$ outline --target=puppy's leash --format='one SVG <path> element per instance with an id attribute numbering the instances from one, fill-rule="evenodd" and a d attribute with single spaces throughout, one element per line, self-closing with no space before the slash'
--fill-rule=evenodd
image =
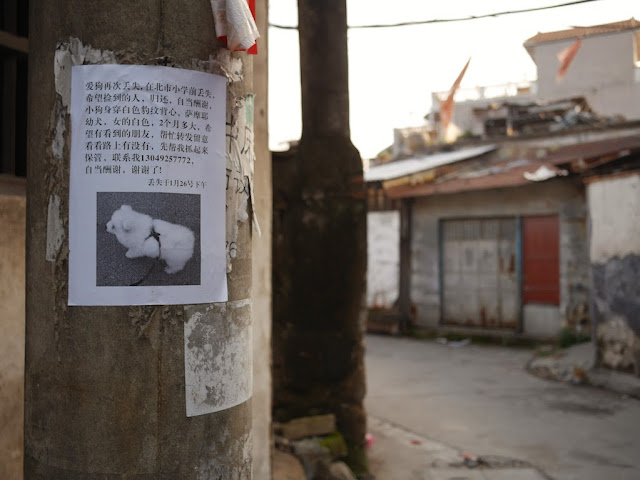
<path id="1" fill-rule="evenodd" d="M 153 226 L 151 232 L 146 240 L 152 237 L 156 239 L 158 243 L 159 252 L 157 257 L 151 266 L 148 272 L 138 281 L 134 283 L 130 284 L 130 286 L 138 286 L 144 282 L 150 275 L 156 266 L 160 263 L 161 253 L 161 245 L 160 234 L 153 229 Z"/>

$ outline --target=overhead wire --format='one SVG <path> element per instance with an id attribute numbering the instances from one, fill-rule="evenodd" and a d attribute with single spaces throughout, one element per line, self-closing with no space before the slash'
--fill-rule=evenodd
<path id="1" fill-rule="evenodd" d="M 487 14 L 453 18 L 435 19 L 416 21 L 411 21 L 389 24 L 380 24 L 356 25 L 348 26 L 349 29 L 362 29 L 385 28 L 401 27 L 419 25 L 456 22 L 474 20 L 499 16 L 539 11 L 577 5 L 581 4 L 594 2 L 603 0 L 577 0 L 565 3 L 525 9 L 498 12 Z M 298 26 L 291 26 L 269 23 L 269 27 L 286 30 L 297 30 Z"/>

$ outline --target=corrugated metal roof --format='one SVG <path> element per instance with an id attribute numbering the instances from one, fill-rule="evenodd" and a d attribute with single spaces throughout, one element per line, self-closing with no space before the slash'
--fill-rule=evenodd
<path id="1" fill-rule="evenodd" d="M 487 145 L 478 147 L 464 149 L 450 152 L 446 152 L 427 155 L 391 162 L 381 165 L 370 167 L 364 174 L 365 182 L 385 181 L 410 175 L 441 166 L 476 157 L 496 149 L 496 145 Z"/>
<path id="2" fill-rule="evenodd" d="M 545 162 L 555 165 L 558 165 L 571 163 L 572 168 L 577 171 L 593 166 L 593 162 L 602 163 L 598 160 L 604 159 L 610 161 L 620 157 L 621 156 L 640 151 L 640 135 L 631 135 L 629 136 L 617 137 L 595 141 L 563 146 L 549 152 L 545 158 Z"/>
<path id="3" fill-rule="evenodd" d="M 534 44 L 571 39 L 596 35 L 619 32 L 627 30 L 636 29 L 640 28 L 640 21 L 636 20 L 632 17 L 631 19 L 612 23 L 583 27 L 576 27 L 565 30 L 543 33 L 539 33 L 525 41 L 525 47 Z"/>
<path id="4" fill-rule="evenodd" d="M 556 166 L 561 165 L 575 173 L 579 173 L 628 155 L 640 152 L 640 135 L 634 135 L 564 146 L 546 150 L 546 154 L 541 154 L 541 149 L 531 144 L 525 150 L 517 149 L 510 153 L 506 150 L 498 152 L 493 158 L 497 159 L 507 157 L 506 159 L 465 169 L 459 168 L 439 178 L 433 177 L 428 181 L 412 184 L 393 185 L 384 189 L 388 198 L 404 198 L 496 188 L 514 187 L 533 183 L 523 174 L 534 172 L 542 166 L 554 171 L 558 170 Z"/>

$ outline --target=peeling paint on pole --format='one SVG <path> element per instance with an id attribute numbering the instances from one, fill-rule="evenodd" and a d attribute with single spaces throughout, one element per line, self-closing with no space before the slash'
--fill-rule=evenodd
<path id="1" fill-rule="evenodd" d="M 228 246 L 237 241 L 238 232 L 237 222 L 246 222 L 249 218 L 249 203 L 253 201 L 252 194 L 253 174 L 255 158 L 254 149 L 253 110 L 253 96 L 251 95 L 236 101 L 232 109 L 227 111 L 227 237 Z M 254 226 L 258 232 L 260 230 L 254 215 Z"/>
<path id="2" fill-rule="evenodd" d="M 60 211 L 60 197 L 57 195 L 51 195 L 49 199 L 47 219 L 47 230 L 46 253 L 46 260 L 53 263 L 56 259 L 65 237 L 65 233 L 64 224 L 61 218 Z"/>
<path id="3" fill-rule="evenodd" d="M 227 210 L 226 219 L 227 271 L 232 272 L 232 262 L 239 254 L 237 242 L 238 234 L 238 222 L 247 222 L 249 218 L 249 205 L 254 203 L 253 192 L 253 179 L 255 158 L 254 141 L 254 95 L 250 94 L 240 98 L 235 98 L 230 88 L 227 100 L 226 133 L 227 192 L 226 206 Z M 225 76 L 230 86 L 242 82 L 245 75 L 241 59 L 232 55 L 228 50 L 220 50 L 206 61 L 194 59 L 191 66 L 195 69 L 201 71 Z M 252 224 L 254 229 L 260 235 L 260 229 L 257 218 L 253 211 Z"/>
<path id="4" fill-rule="evenodd" d="M 253 381 L 252 373 L 251 302 L 247 299 L 238 301 L 206 306 L 190 306 L 185 308 L 188 319 L 184 326 L 185 360 L 186 404 L 187 416 L 195 416 L 227 409 L 242 403 L 251 398 Z"/>
<path id="5" fill-rule="evenodd" d="M 239 303 L 217 304 L 191 312 L 185 326 L 185 366 L 187 415 L 192 416 L 224 410 L 244 402 L 251 396 L 252 386 L 251 339 L 250 320 L 250 299 Z M 227 210 L 226 219 L 228 271 L 232 270 L 233 260 L 238 257 L 238 222 L 247 222 L 249 218 L 249 203 L 252 199 L 252 187 L 254 163 L 253 98 L 251 94 L 235 100 L 231 94 L 227 100 Z M 61 43 L 56 51 L 54 68 L 56 91 L 60 99 L 60 106 L 52 148 L 55 158 L 62 159 L 64 152 L 64 137 L 71 96 L 71 70 L 74 65 L 91 64 L 117 64 L 116 55 L 112 51 L 95 49 L 76 38 L 70 38 L 69 43 Z M 196 70 L 224 75 L 230 85 L 244 80 L 243 64 L 240 58 L 234 57 L 227 50 L 221 50 L 207 61 L 192 60 L 192 67 Z M 53 261 L 63 239 L 56 236 L 65 233 L 60 218 L 60 199 L 56 196 L 58 203 L 50 205 L 51 241 L 47 243 L 47 259 Z M 225 329 L 224 325 L 228 318 L 228 309 L 235 321 Z M 253 226 L 259 230 L 256 218 Z"/>
<path id="6" fill-rule="evenodd" d="M 84 45 L 80 39 L 71 36 L 68 43 L 61 43 L 58 47 L 55 53 L 54 64 L 54 69 L 55 85 L 56 91 L 61 98 L 63 107 L 68 108 L 71 97 L 71 67 L 75 65 L 92 64 L 118 64 L 114 52 L 107 50 L 101 50 L 93 48 L 89 45 Z"/>
<path id="7" fill-rule="evenodd" d="M 184 328 L 185 357 L 186 405 L 187 416 L 194 416 L 224 410 L 245 402 L 251 397 L 253 380 L 251 324 L 251 301 L 247 298 L 222 304 L 185 307 L 187 321 Z M 251 200 L 254 164 L 253 95 L 236 98 L 231 87 L 244 81 L 245 74 L 242 60 L 226 50 L 219 50 L 215 56 L 211 56 L 208 61 L 193 60 L 192 67 L 197 70 L 226 76 L 229 87 L 227 99 L 226 127 L 226 226 L 227 273 L 231 274 L 235 262 L 248 254 L 239 247 L 239 223 L 246 223 L 249 219 L 249 204 Z M 247 112 L 250 104 L 250 120 Z"/>

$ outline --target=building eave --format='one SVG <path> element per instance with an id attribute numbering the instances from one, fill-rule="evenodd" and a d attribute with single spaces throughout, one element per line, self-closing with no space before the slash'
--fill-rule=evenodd
<path id="1" fill-rule="evenodd" d="M 528 141 L 525 145 L 517 146 L 517 141 L 510 145 L 503 145 L 490 156 L 487 161 L 472 168 L 458 168 L 454 165 L 439 174 L 435 171 L 423 172 L 421 178 L 414 177 L 409 181 L 382 184 L 389 199 L 396 199 L 427 196 L 497 188 L 509 188 L 533 184 L 541 180 L 533 180 L 535 172 L 542 167 L 551 172 L 550 177 L 540 179 L 544 181 L 557 175 L 583 175 L 598 167 L 632 155 L 640 154 L 640 132 L 626 136 L 614 136 L 612 131 L 612 137 L 590 142 L 580 142 L 570 145 L 550 146 L 542 142 L 539 146 Z"/>

